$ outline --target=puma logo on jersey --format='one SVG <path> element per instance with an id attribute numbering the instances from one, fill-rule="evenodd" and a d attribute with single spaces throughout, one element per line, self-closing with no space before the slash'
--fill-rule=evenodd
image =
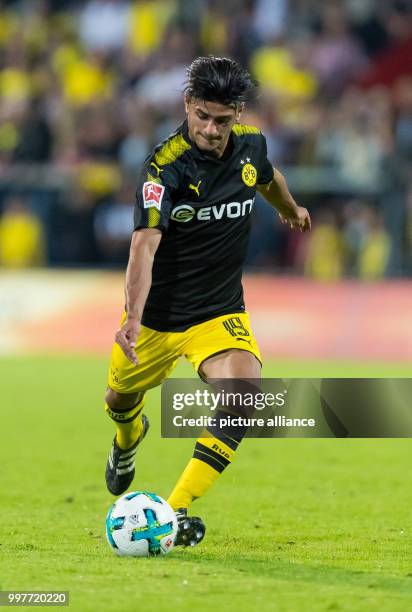
<path id="1" fill-rule="evenodd" d="M 236 341 L 241 341 L 249 343 L 251 346 L 251 341 L 249 340 L 244 339 L 246 338 L 242 338 L 238 337 L 237 339 L 236 337 Z"/>
<path id="2" fill-rule="evenodd" d="M 200 195 L 199 191 L 200 185 L 202 181 L 200 179 L 197 185 L 198 186 L 192 185 L 194 184 L 189 184 L 189 189 L 191 189 L 196 192 L 197 196 L 200 197 Z"/>
<path id="3" fill-rule="evenodd" d="M 165 169 L 162 169 L 153 162 L 151 162 L 150 165 L 154 167 L 156 169 L 157 175 L 158 176 L 160 176 L 160 173 Z"/>

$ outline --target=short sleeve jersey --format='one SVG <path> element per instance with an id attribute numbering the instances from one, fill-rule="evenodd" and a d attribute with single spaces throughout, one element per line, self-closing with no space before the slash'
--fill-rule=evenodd
<path id="1" fill-rule="evenodd" d="M 152 283 L 143 313 L 142 324 L 158 331 L 183 331 L 191 326 L 224 314 L 241 312 L 245 309 L 241 280 L 244 261 L 246 256 L 257 184 L 268 184 L 273 178 L 273 166 L 268 160 L 265 137 L 256 127 L 237 124 L 233 127 L 227 149 L 221 159 L 205 154 L 189 139 L 187 122 L 156 147 L 145 161 L 138 183 L 134 219 L 134 229 L 159 228 L 163 234 L 153 262 Z"/>

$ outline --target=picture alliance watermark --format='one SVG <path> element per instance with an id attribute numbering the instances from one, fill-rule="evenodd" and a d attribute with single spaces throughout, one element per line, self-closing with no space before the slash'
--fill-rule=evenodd
<path id="1" fill-rule="evenodd" d="M 228 415 L 219 419 L 208 416 L 201 416 L 196 418 L 184 417 L 181 415 L 176 415 L 173 419 L 173 425 L 176 427 L 195 427 L 199 426 L 206 427 L 219 427 L 223 428 L 228 427 L 236 428 L 253 427 L 315 427 L 316 423 L 315 419 L 311 418 L 289 418 L 284 415 L 276 415 L 272 418 L 246 417 Z"/>
<path id="2" fill-rule="evenodd" d="M 239 433 L 247 437 L 271 438 L 276 437 L 412 437 L 412 379 L 342 379 L 277 379 L 247 380 L 227 379 L 211 380 L 208 384 L 196 379 L 167 379 L 162 385 L 161 408 L 161 432 L 163 437 L 176 438 L 197 438 L 207 430 L 235 437 Z"/>

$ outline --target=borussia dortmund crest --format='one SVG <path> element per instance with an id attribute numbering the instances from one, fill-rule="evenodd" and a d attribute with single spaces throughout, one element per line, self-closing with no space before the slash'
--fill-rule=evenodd
<path id="1" fill-rule="evenodd" d="M 257 173 L 255 167 L 250 163 L 246 163 L 242 168 L 242 179 L 245 184 L 250 187 L 252 187 L 256 184 L 257 178 Z"/>

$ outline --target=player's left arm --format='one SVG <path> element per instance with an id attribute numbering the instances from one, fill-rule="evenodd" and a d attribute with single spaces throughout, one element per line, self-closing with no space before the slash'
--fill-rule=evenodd
<path id="1" fill-rule="evenodd" d="M 291 228 L 298 228 L 303 232 L 311 230 L 311 221 L 309 213 L 307 209 L 298 205 L 289 191 L 285 178 L 280 171 L 275 168 L 273 170 L 274 173 L 272 181 L 270 183 L 258 185 L 258 190 L 267 201 L 271 205 L 278 211 L 282 223 L 289 223 Z"/>

